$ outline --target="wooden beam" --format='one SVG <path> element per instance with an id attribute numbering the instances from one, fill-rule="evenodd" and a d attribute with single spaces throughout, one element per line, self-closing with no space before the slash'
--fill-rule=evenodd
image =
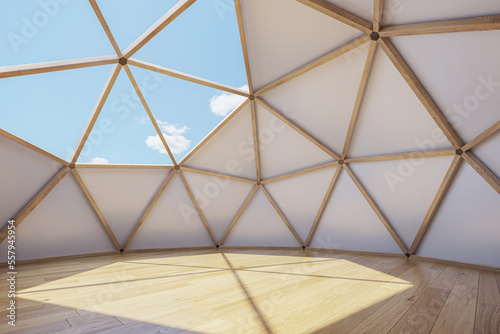
<path id="1" fill-rule="evenodd" d="M 64 166 L 60 170 L 22 209 L 18 213 L 12 220 L 14 220 L 14 226 L 17 228 L 22 221 L 30 214 L 45 197 L 49 194 L 51 190 L 55 188 L 58 183 L 67 175 L 71 168 Z M 7 237 L 9 229 L 8 230 L 9 224 L 7 224 L 0 233 L 0 243 Z"/>
<path id="2" fill-rule="evenodd" d="M 373 31 L 378 32 L 380 32 L 379 31 L 381 27 L 383 11 L 383 0 L 374 0 L 374 8 L 373 27 Z"/>
<path id="3" fill-rule="evenodd" d="M 98 217 L 100 221 L 114 245 L 117 250 L 120 250 L 120 245 L 102 213 L 98 207 L 95 201 L 91 195 L 83 180 L 80 175 L 76 169 L 72 169 L 71 171 L 75 179 L 91 205 Z"/>
<path id="4" fill-rule="evenodd" d="M 117 55 L 120 59 L 123 55 L 106 21 L 96 1 L 97 0 L 89 0 L 89 2 L 93 9 L 101 25 Z"/>
<path id="5" fill-rule="evenodd" d="M 100 168 L 121 169 L 174 169 L 174 166 L 170 165 L 150 165 L 128 164 L 94 164 L 86 163 L 84 164 L 75 164 L 76 169 L 77 168 Z"/>
<path id="6" fill-rule="evenodd" d="M 263 87 L 256 92 L 255 96 L 261 95 L 272 89 L 277 87 L 293 79 L 318 67 L 348 52 L 370 41 L 370 37 L 365 35 L 349 42 L 330 52 L 287 74 Z"/>
<path id="7" fill-rule="evenodd" d="M 241 182 L 250 183 L 255 184 L 256 180 L 249 179 L 236 176 L 232 175 L 215 172 L 210 171 L 192 167 L 189 167 L 184 165 L 180 167 L 181 170 L 191 172 L 217 177 L 224 178 Z"/>
<path id="8" fill-rule="evenodd" d="M 486 130 L 479 135 L 473 139 L 468 143 L 461 148 L 464 152 L 472 148 L 488 138 L 500 129 L 500 121 L 498 121 Z"/>
<path id="9" fill-rule="evenodd" d="M 373 31 L 373 27 L 371 23 L 360 18 L 342 9 L 341 9 L 326 1 L 320 0 L 297 0 L 297 1 L 333 18 L 346 24 L 365 33 L 369 34 Z"/>
<path id="10" fill-rule="evenodd" d="M 344 144 L 343 150 L 341 156 L 345 160 L 352 137 L 359 112 L 366 88 L 369 76 L 372 66 L 376 49 L 377 44 L 375 41 L 371 41 L 367 57 L 361 79 L 350 122 L 348 130 Z"/>
<path id="11" fill-rule="evenodd" d="M 431 223 L 441 203 L 455 176 L 462 161 L 461 156 L 456 155 L 451 164 L 441 184 L 421 225 L 410 248 L 409 253 L 413 255 L 417 250 Z"/>
<path id="12" fill-rule="evenodd" d="M 261 180 L 261 184 L 265 184 L 292 177 L 306 173 L 333 166 L 338 165 L 338 161 L 334 161 L 332 162 L 326 163 L 311 167 L 296 171 L 285 174 L 280 175 L 272 178 Z"/>
<path id="13" fill-rule="evenodd" d="M 176 171 L 179 175 L 191 199 L 202 221 L 214 244 L 215 245 L 217 245 L 217 241 L 216 241 L 208 224 L 190 188 L 186 180 L 185 179 L 183 174 L 181 170 Z"/>
<path id="14" fill-rule="evenodd" d="M 157 192 L 140 218 L 127 238 L 121 249 L 125 250 L 128 246 L 138 230 L 142 225 L 153 208 L 158 201 L 161 196 L 169 183 L 173 177 L 176 173 L 176 170 L 172 170 L 167 177 Z"/>
<path id="15" fill-rule="evenodd" d="M 380 37 L 386 37 L 412 35 L 431 34 L 450 33 L 475 31 L 496 30 L 500 29 L 500 15 L 495 15 L 491 16 L 485 16 L 470 18 L 459 19 L 428 22 L 421 23 L 390 26 L 385 27 L 380 30 Z"/>
<path id="16" fill-rule="evenodd" d="M 122 66 L 117 64 L 112 67 L 113 68 L 104 86 L 84 129 L 76 146 L 71 158 L 71 163 L 75 164 L 78 159 L 98 117 L 101 111 L 118 76 Z"/>
<path id="17" fill-rule="evenodd" d="M 2 129 L 0 129 L 0 135 L 1 135 L 21 145 L 47 157 L 53 160 L 66 166 L 69 166 L 69 162 L 66 161 L 46 151 L 41 148 L 26 141 Z"/>
<path id="18" fill-rule="evenodd" d="M 362 162 L 383 161 L 390 160 L 394 160 L 409 159 L 425 157 L 445 156 L 454 155 L 456 153 L 454 149 L 442 149 L 440 150 L 421 151 L 406 153 L 394 154 L 363 157 L 353 158 L 349 158 L 345 159 L 345 163 Z"/>
<path id="19" fill-rule="evenodd" d="M 128 59 L 162 30 L 176 18 L 180 15 L 197 0 L 181 0 L 173 7 L 145 32 L 124 51 L 124 56 Z"/>
<path id="20" fill-rule="evenodd" d="M 308 247 L 316 230 L 327 203 L 331 195 L 333 190 L 341 171 L 342 167 L 343 166 L 339 166 L 335 172 L 331 182 L 330 183 L 326 193 L 321 204 L 317 214 L 313 223 L 310 230 L 305 243 L 305 246 Z"/>
<path id="21" fill-rule="evenodd" d="M 236 14 L 237 18 L 239 33 L 242 49 L 246 72 L 248 85 L 250 94 L 253 94 L 253 85 L 251 75 L 250 65 L 247 46 L 244 26 L 241 7 L 240 0 L 234 0 Z"/>
<path id="22" fill-rule="evenodd" d="M 407 83 L 439 127 L 443 132 L 455 149 L 461 148 L 463 146 L 463 142 L 456 132 L 422 85 L 391 42 L 388 38 L 380 38 L 378 42 L 387 55 L 396 67 Z"/>
<path id="23" fill-rule="evenodd" d="M 470 151 L 466 151 L 462 156 L 465 161 L 474 169 L 475 169 L 478 174 L 500 195 L 500 178 L 496 175 L 479 159 Z"/>
<path id="24" fill-rule="evenodd" d="M 0 67 L 0 78 L 5 78 L 29 75 L 52 72 L 67 70 L 90 67 L 113 64 L 118 63 L 119 59 L 117 56 L 100 56 L 102 57 L 97 57 L 77 59 L 29 64 Z"/>
<path id="25" fill-rule="evenodd" d="M 283 122 L 310 141 L 326 153 L 333 157 L 335 159 L 340 159 L 340 156 L 337 154 L 327 146 L 321 142 L 299 126 L 286 116 L 281 113 L 272 107 L 266 102 L 261 98 L 256 98 L 257 102 Z"/>
<path id="26" fill-rule="evenodd" d="M 257 182 L 261 181 L 260 163 L 259 152 L 259 143 L 258 138 L 256 114 L 255 101 L 253 100 L 249 102 L 251 103 L 252 123 L 253 133 L 254 151 L 256 168 Z"/>
<path id="27" fill-rule="evenodd" d="M 362 184 L 351 169 L 349 165 L 345 164 L 344 167 L 347 172 L 351 178 L 365 198 L 376 214 L 382 222 L 395 241 L 403 252 L 404 254 L 408 254 L 408 250 L 402 239 L 400 237 L 380 209 L 376 203 Z"/>
<path id="28" fill-rule="evenodd" d="M 142 103 L 142 104 L 148 115 L 150 120 L 170 158 L 174 165 L 177 165 L 176 161 L 167 143 L 165 138 L 158 125 L 156 120 L 153 115 L 140 89 L 128 65 L 123 65 L 124 68 L 137 94 Z"/>
<path id="29" fill-rule="evenodd" d="M 290 231 L 297 241 L 301 247 L 304 247 L 304 243 L 303 243 L 298 235 L 287 219 L 284 215 L 281 210 L 268 192 L 263 184 L 262 185 L 261 183 L 260 188 L 263 192 L 276 211 Z"/>
<path id="30" fill-rule="evenodd" d="M 224 234 L 220 240 L 218 244 L 220 247 L 230 232 L 241 215 L 249 203 L 251 199 L 252 199 L 258 188 L 257 184 L 252 189 L 242 205 L 226 230 Z"/>
<path id="31" fill-rule="evenodd" d="M 188 159 L 192 156 L 209 140 L 219 131 L 233 118 L 248 104 L 249 100 L 245 100 L 239 107 L 232 112 L 223 120 L 201 141 L 179 162 L 179 165 L 184 165 Z"/>
<path id="32" fill-rule="evenodd" d="M 146 62 L 141 60 L 133 59 L 128 59 L 127 64 L 155 72 L 187 81 L 195 83 L 234 94 L 246 97 L 248 97 L 249 93 L 239 89 L 224 85 L 218 83 L 194 76 L 170 69 L 157 65 Z"/>

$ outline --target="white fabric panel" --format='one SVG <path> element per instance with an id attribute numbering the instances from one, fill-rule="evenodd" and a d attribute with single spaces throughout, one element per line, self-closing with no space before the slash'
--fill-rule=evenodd
<path id="1" fill-rule="evenodd" d="M 384 16 L 383 25 L 404 24 L 464 18 L 486 15 L 500 14 L 500 2 L 497 0 L 478 0 L 474 1 L 464 0 L 442 0 L 438 1 L 432 0 L 388 0 L 384 6 Z"/>
<path id="2" fill-rule="evenodd" d="M 63 165 L 55 161 L 0 135 L 0 189 L 3 189 L 0 193 L 0 227 L 5 226 L 9 220 L 13 218 L 57 173 Z"/>
<path id="3" fill-rule="evenodd" d="M 417 252 L 418 255 L 457 261 L 496 266 L 500 266 L 500 226 L 499 222 L 500 212 L 500 197 L 491 186 L 484 181 L 467 163 L 463 162 L 439 209 L 422 242 Z"/>
<path id="4" fill-rule="evenodd" d="M 407 246 L 411 245 L 417 232 L 420 227 L 429 208 L 451 163 L 453 156 L 439 157 L 359 163 L 350 164 L 355 173 Z"/>
<path id="5" fill-rule="evenodd" d="M 472 151 L 482 162 L 486 164 L 489 169 L 499 177 L 500 177 L 500 131 L 499 131 L 478 145 L 473 148 Z"/>
<path id="6" fill-rule="evenodd" d="M 305 242 L 323 199 L 337 167 L 327 168 L 270 183 L 265 185 L 271 195 L 276 203 L 297 233 L 303 242 Z"/>
<path id="7" fill-rule="evenodd" d="M 78 254 L 102 252 L 116 250 L 112 242 L 84 194 L 72 175 L 68 174 L 19 225 L 16 230 L 16 259 L 21 260 Z M 5 239 L 0 248 L 2 261 L 6 260 L 6 247 L 7 243 Z"/>
<path id="8" fill-rule="evenodd" d="M 269 178 L 286 173 L 329 162 L 334 161 L 333 157 L 329 155 L 303 136 L 273 115 L 263 107 L 257 104 L 256 106 L 257 122 L 257 127 L 259 142 L 259 146 L 261 177 L 264 179 Z"/>
<path id="9" fill-rule="evenodd" d="M 262 96 L 265 100 L 292 119 L 303 128 L 339 154 L 342 150 L 348 129 L 360 83 L 363 70 L 365 64 L 370 43 L 367 43 L 349 52 L 266 93 Z"/>
<path id="10" fill-rule="evenodd" d="M 252 121 L 250 102 L 241 111 L 230 120 L 191 157 L 187 161 L 185 165 L 232 175 L 248 178 L 256 179 L 256 173 Z"/>
<path id="11" fill-rule="evenodd" d="M 123 245 L 131 231 L 166 178 L 170 170 L 156 169 L 135 169 L 83 168 L 78 170 L 83 180 L 120 244 Z"/>
<path id="12" fill-rule="evenodd" d="M 184 175 L 196 200 L 206 219 L 217 241 L 219 241 L 229 226 L 234 217 L 251 191 L 254 185 L 229 179 L 215 177 L 196 173 L 184 172 Z"/>
<path id="13" fill-rule="evenodd" d="M 378 252 L 395 253 L 400 253 L 401 250 L 354 183 L 348 174 L 343 170 L 340 174 L 334 189 L 321 218 L 311 242 L 310 247 Z"/>
<path id="14" fill-rule="evenodd" d="M 372 70 L 361 107 L 348 154 L 349 157 L 355 157 L 415 151 L 451 147 L 451 145 L 437 125 L 382 49 L 379 47 L 376 52 Z"/>
<path id="15" fill-rule="evenodd" d="M 263 86 L 354 39 L 363 33 L 317 11 L 295 1 L 283 0 L 242 0 L 241 5 L 254 91 Z"/>
<path id="16" fill-rule="evenodd" d="M 172 179 L 154 207 L 146 219 L 133 238 L 128 248 L 135 249 L 169 248 L 178 247 L 213 246 L 215 247 L 186 190 L 186 189 L 178 175 L 174 175 Z"/>
<path id="17" fill-rule="evenodd" d="M 352 0 L 348 1 L 342 0 L 325 0 L 340 8 L 369 22 L 373 22 L 373 12 L 374 0 Z"/>
<path id="18" fill-rule="evenodd" d="M 290 231 L 276 211 L 263 192 L 259 189 L 241 215 L 224 242 L 222 246 L 269 246 L 296 247 L 300 246 Z"/>
<path id="19" fill-rule="evenodd" d="M 500 119 L 500 31 L 482 31 L 476 32 L 397 37 L 393 39 L 394 44 L 436 103 L 465 142 L 469 141 Z"/>

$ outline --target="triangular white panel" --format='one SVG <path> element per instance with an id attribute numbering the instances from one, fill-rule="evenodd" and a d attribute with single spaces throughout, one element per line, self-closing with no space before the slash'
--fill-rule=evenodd
<path id="1" fill-rule="evenodd" d="M 68 174 L 19 225 L 16 230 L 16 260 L 51 257 L 87 253 L 93 253 L 116 250 L 112 242 L 84 194 L 72 175 Z M 5 259 L 6 253 L 2 251 L 2 259 Z M 5 247 L 7 241 L 5 240 L 0 248 Z"/>
<path id="2" fill-rule="evenodd" d="M 341 171 L 335 187 L 321 218 L 311 242 L 310 247 L 367 251 L 393 253 L 401 253 L 400 249 L 394 240 L 349 176 L 345 171 Z"/>
<path id="3" fill-rule="evenodd" d="M 246 0 L 241 3 L 244 26 L 254 89 L 261 87 L 352 40 L 361 35 L 361 32 L 295 1 L 283 0 Z"/>
<path id="4" fill-rule="evenodd" d="M 399 37 L 393 38 L 396 47 L 454 128 L 465 142 L 472 139 L 492 124 L 500 119 L 500 58 L 500 31 L 488 31 Z M 496 1 L 498 5 L 500 12 L 500 2 Z"/>
<path id="5" fill-rule="evenodd" d="M 319 209 L 337 167 L 327 168 L 270 183 L 265 185 L 271 195 L 301 239 L 305 241 Z"/>
<path id="6" fill-rule="evenodd" d="M 225 246 L 269 246 L 296 247 L 300 246 L 295 238 L 276 211 L 263 192 L 258 190 L 236 223 L 223 244 Z"/>
<path id="7" fill-rule="evenodd" d="M 499 222 L 500 212 L 500 196 L 467 163 L 463 162 L 460 168 L 422 242 L 416 254 L 436 258 L 495 266 L 500 266 L 500 242 L 500 226 Z"/>
<path id="8" fill-rule="evenodd" d="M 196 210 L 186 189 L 178 175 L 174 175 L 167 187 L 150 213 L 131 241 L 128 249 L 142 249 L 183 247 L 210 246 L 214 245 L 205 227 Z"/>
<path id="9" fill-rule="evenodd" d="M 369 22 L 373 22 L 373 14 L 374 0 L 358 0 L 354 1 L 336 0 L 325 0 L 331 3 L 339 8 L 344 10 L 365 20 Z"/>
<path id="10" fill-rule="evenodd" d="M 334 159 L 309 140 L 282 121 L 259 104 L 256 107 L 257 123 L 257 127 L 259 142 L 260 166 L 262 179 L 269 178 L 282 174 L 333 161 Z"/>
<path id="11" fill-rule="evenodd" d="M 332 149 L 340 154 L 343 148 L 360 82 L 370 43 L 367 43 L 343 55 L 276 88 L 262 95 L 265 100 L 290 117 L 303 128 Z"/>
<path id="12" fill-rule="evenodd" d="M 406 24 L 441 20 L 445 20 L 474 17 L 476 16 L 491 15 L 494 13 L 500 13 L 500 3 L 496 0 L 482 0 L 478 1 L 460 0 L 442 0 L 438 1 L 430 0 L 421 0 L 415 1 L 409 0 L 388 1 L 384 7 L 384 16 L 383 25 Z"/>
<path id="13" fill-rule="evenodd" d="M 120 244 L 123 245 L 135 225 L 139 220 L 152 199 L 170 171 L 162 169 L 135 169 L 83 168 L 78 170 L 83 180 L 114 234 Z"/>
<path id="14" fill-rule="evenodd" d="M 356 157 L 405 152 L 452 147 L 449 142 L 393 64 L 380 47 L 376 52 L 372 70 L 358 117 L 351 144 L 348 154 L 349 157 Z"/>
<path id="15" fill-rule="evenodd" d="M 249 103 L 231 119 L 192 156 L 187 160 L 186 165 L 189 166 L 247 178 L 256 178 L 256 173 L 252 121 L 250 103 Z"/>
<path id="16" fill-rule="evenodd" d="M 195 173 L 184 172 L 184 175 L 196 200 L 202 211 L 217 241 L 220 240 L 226 230 L 252 189 L 254 185 L 229 179 L 222 178 Z"/>
<path id="17" fill-rule="evenodd" d="M 0 135 L 0 167 L 0 183 L 2 191 L 0 197 L 0 225 L 2 227 L 20 211 L 51 179 L 62 168 L 62 164 L 55 161 Z"/>
<path id="18" fill-rule="evenodd" d="M 351 167 L 402 239 L 407 246 L 411 245 L 417 232 L 420 227 L 429 208 L 451 163 L 453 156 L 439 157 L 359 163 L 351 164 Z"/>
<path id="19" fill-rule="evenodd" d="M 500 131 L 499 131 L 472 149 L 473 153 L 494 173 L 500 178 L 500 158 L 499 160 L 500 152 Z"/>

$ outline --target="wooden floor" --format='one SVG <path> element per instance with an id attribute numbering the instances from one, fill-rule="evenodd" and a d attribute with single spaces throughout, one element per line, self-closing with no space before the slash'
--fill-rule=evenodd
<path id="1" fill-rule="evenodd" d="M 18 266 L 17 295 L 17 327 L 6 325 L 6 311 L 0 312 L 0 333 L 250 333 L 500 333 L 500 276 L 492 273 L 426 262 L 410 261 L 404 258 L 278 250 L 198 251 L 138 253 L 59 261 Z M 7 308 L 6 283 L 2 280 L 0 301 L 2 310 Z"/>

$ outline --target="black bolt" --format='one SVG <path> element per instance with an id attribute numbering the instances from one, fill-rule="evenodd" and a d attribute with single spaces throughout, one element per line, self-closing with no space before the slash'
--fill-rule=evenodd
<path id="1" fill-rule="evenodd" d="M 219 248 L 221 246 L 217 244 L 216 247 L 217 248 Z"/>
<path id="2" fill-rule="evenodd" d="M 180 166 L 179 165 L 175 165 L 174 168 L 175 170 L 179 170 L 180 168 Z"/>
<path id="3" fill-rule="evenodd" d="M 371 40 L 376 41 L 380 38 L 380 36 L 378 32 L 372 32 L 370 35 Z"/>
<path id="4" fill-rule="evenodd" d="M 255 101 L 255 95 L 254 94 L 250 94 L 249 96 L 249 100 L 253 101 L 254 99 Z"/>
<path id="5" fill-rule="evenodd" d="M 408 258 L 410 258 L 411 254 L 410 253 L 406 253 L 405 256 Z"/>
<path id="6" fill-rule="evenodd" d="M 123 253 L 124 251 L 123 247 L 121 250 L 120 248 L 120 252 Z"/>
<path id="7" fill-rule="evenodd" d="M 123 57 L 119 59 L 119 64 L 124 65 L 128 64 L 127 63 L 127 59 Z"/>
<path id="8" fill-rule="evenodd" d="M 339 165 L 343 165 L 345 163 L 343 159 L 339 159 L 338 162 Z"/>
<path id="9" fill-rule="evenodd" d="M 306 249 L 306 246 L 302 246 L 302 249 Z"/>
<path id="10" fill-rule="evenodd" d="M 460 156 L 464 153 L 462 149 L 456 149 L 456 155 L 459 155 Z"/>

